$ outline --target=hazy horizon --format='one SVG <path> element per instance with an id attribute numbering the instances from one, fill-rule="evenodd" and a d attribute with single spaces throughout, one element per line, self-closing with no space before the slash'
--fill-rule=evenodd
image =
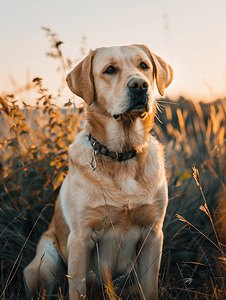
<path id="1" fill-rule="evenodd" d="M 193 1 L 165 0 L 153 1 L 143 0 L 139 1 L 119 0 L 112 2 L 104 0 L 88 1 L 73 0 L 61 1 L 48 1 L 40 0 L 36 2 L 25 0 L 18 1 L 10 0 L 4 4 L 0 25 L 1 46 L 0 55 L 0 93 L 14 93 L 16 88 L 11 81 L 16 81 L 17 88 L 24 85 L 35 77 L 42 77 L 44 86 L 56 94 L 61 82 L 61 74 L 56 72 L 59 63 L 44 54 L 50 50 L 48 40 L 45 36 L 45 32 L 41 30 L 41 26 L 49 27 L 58 34 L 59 39 L 64 42 L 61 48 L 65 57 L 74 60 L 81 57 L 80 52 L 82 36 L 87 37 L 85 45 L 86 51 L 102 46 L 138 43 L 146 44 L 150 49 L 169 63 L 174 68 L 174 82 L 166 91 L 166 97 L 175 98 L 180 95 L 197 100 L 209 100 L 226 96 L 226 41 L 225 37 L 226 21 L 225 15 L 226 7 L 226 1 L 220 0 L 205 0 Z M 62 102 L 73 96 L 66 87 L 62 94 Z M 32 102 L 31 94 L 27 93 L 21 96 L 27 101 Z"/>

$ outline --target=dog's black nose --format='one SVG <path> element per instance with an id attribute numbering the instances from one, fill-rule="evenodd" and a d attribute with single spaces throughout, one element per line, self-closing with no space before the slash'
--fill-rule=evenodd
<path id="1" fill-rule="evenodd" d="M 131 78 L 128 83 L 127 85 L 130 91 L 135 93 L 142 94 L 146 93 L 148 89 L 149 84 L 148 83 L 145 79 L 141 78 Z"/>

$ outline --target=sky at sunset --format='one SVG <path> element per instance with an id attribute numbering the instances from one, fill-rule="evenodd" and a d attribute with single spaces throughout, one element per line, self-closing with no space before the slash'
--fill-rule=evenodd
<path id="1" fill-rule="evenodd" d="M 74 60 L 81 57 L 79 50 L 81 46 L 81 42 L 83 35 L 87 37 L 85 46 L 87 50 L 103 46 L 139 43 L 146 44 L 149 49 L 167 61 L 174 68 L 174 82 L 166 92 L 166 96 L 175 97 L 181 94 L 190 98 L 198 100 L 208 100 L 222 96 L 226 97 L 226 0 L 110 0 L 38 0 L 34 1 L 28 0 L 8 0 L 1 4 L 0 33 L 0 93 L 13 93 L 16 87 L 12 83 L 12 77 L 18 86 L 23 86 L 28 81 L 38 76 L 44 79 L 44 86 L 56 93 L 60 85 L 61 75 L 56 72 L 58 62 L 44 55 L 49 50 L 49 43 L 41 26 L 49 27 L 58 34 L 59 39 L 64 42 L 61 48 L 64 56 Z M 71 94 L 66 87 L 62 93 L 65 102 Z M 24 99 L 33 105 L 32 98 L 25 94 Z"/>

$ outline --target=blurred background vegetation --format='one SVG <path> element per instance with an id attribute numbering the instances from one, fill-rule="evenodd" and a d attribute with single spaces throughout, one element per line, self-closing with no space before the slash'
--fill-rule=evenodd
<path id="1" fill-rule="evenodd" d="M 159 299 L 226 299 L 226 179 L 225 175 L 226 165 L 226 98 L 209 103 L 194 102 L 181 97 L 176 102 L 166 98 L 159 100 L 159 110 L 152 133 L 165 147 L 167 176 L 169 188 L 169 203 L 164 224 L 164 245 L 159 280 Z M 49 94 L 41 78 L 36 78 L 23 88 L 33 91 L 36 103 L 33 107 L 18 99 L 18 94 L 0 96 L 0 258 L 1 262 L 0 289 L 1 299 L 24 299 L 25 294 L 22 271 L 35 255 L 36 246 L 41 234 L 46 230 L 53 214 L 54 204 L 62 182 L 67 173 L 68 147 L 73 141 L 77 133 L 81 131 L 85 117 L 84 107 L 77 108 L 74 100 L 68 98 L 63 108 L 56 105 L 63 87 L 66 74 L 78 60 L 65 59 L 61 51 L 61 42 L 49 28 L 43 28 L 50 42 L 51 49 L 47 54 L 59 63 L 58 70 L 62 75 L 62 84 L 56 96 Z M 55 299 L 68 299 L 67 290 L 64 282 L 58 289 Z M 81 47 L 81 57 L 85 55 L 84 38 Z M 38 299 L 45 299 L 45 294 L 39 294 Z"/>

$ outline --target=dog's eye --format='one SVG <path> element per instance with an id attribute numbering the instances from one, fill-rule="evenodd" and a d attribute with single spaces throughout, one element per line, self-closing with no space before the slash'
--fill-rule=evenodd
<path id="1" fill-rule="evenodd" d="M 143 69 L 149 69 L 149 68 L 146 63 L 142 62 L 140 64 L 140 68 Z"/>
<path id="2" fill-rule="evenodd" d="M 108 74 L 112 73 L 116 73 L 116 68 L 112 66 L 110 66 L 103 72 Z"/>

